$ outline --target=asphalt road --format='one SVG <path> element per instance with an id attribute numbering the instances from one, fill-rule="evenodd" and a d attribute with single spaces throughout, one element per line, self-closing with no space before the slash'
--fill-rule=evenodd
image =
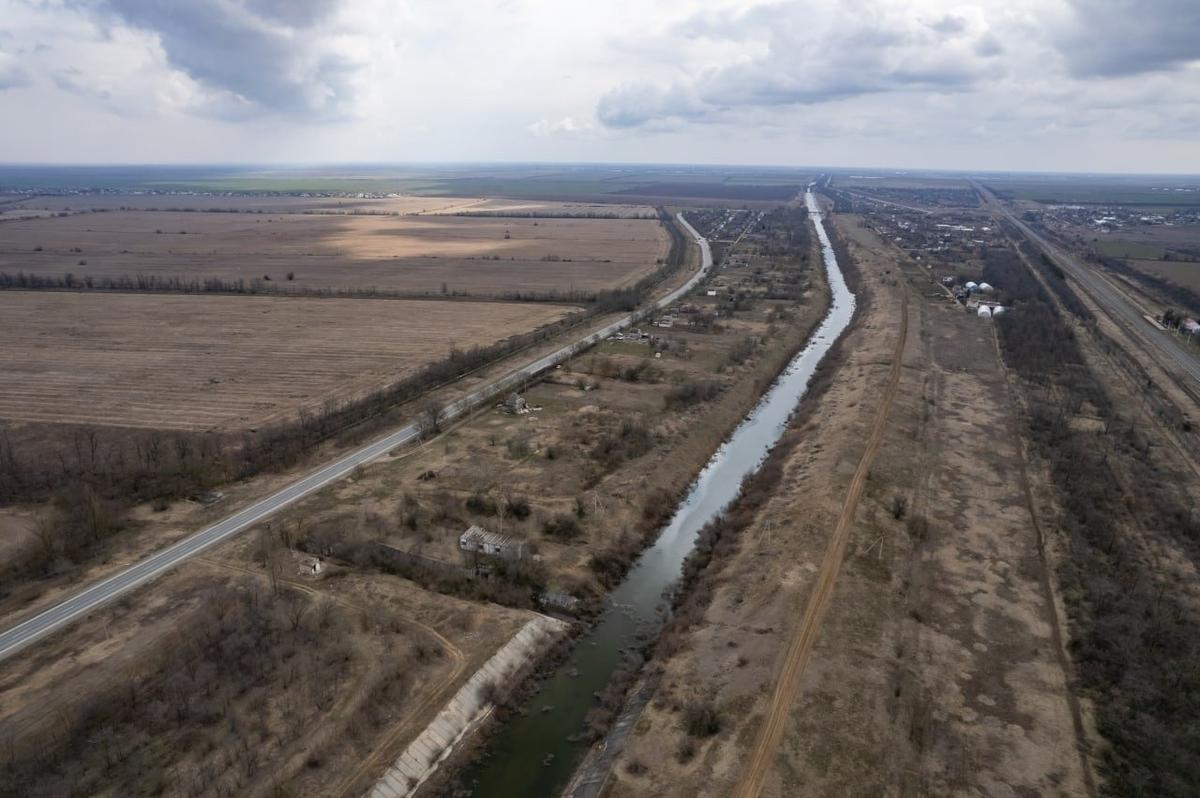
<path id="1" fill-rule="evenodd" d="M 42 612 L 0 633 L 0 661 L 105 604 L 156 578 L 177 565 L 262 520 L 302 498 L 346 476 L 357 467 L 417 438 L 421 434 L 414 422 L 349 454 L 271 495 L 103 580 L 82 589 Z M 511 373 L 447 406 L 441 418 L 451 420 L 466 413 L 476 406 L 561 363 L 577 352 L 635 323 L 644 316 L 644 310 L 622 318 L 589 335 Z M 713 264 L 709 244 L 679 214 L 678 219 L 694 237 L 702 251 L 702 267 L 692 278 L 654 303 L 654 309 L 663 308 L 683 296 L 702 280 Z"/>
<path id="2" fill-rule="evenodd" d="M 1162 365 L 1175 368 L 1177 372 L 1195 382 L 1200 382 L 1200 360 L 1171 334 L 1154 328 L 1144 317 L 1144 313 L 1095 270 L 1082 263 L 1072 255 L 1048 240 L 1023 222 L 982 186 L 975 186 L 990 208 L 1001 214 L 1047 254 L 1100 304 L 1113 319 L 1137 339 L 1149 346 L 1152 354 L 1158 353 Z"/>

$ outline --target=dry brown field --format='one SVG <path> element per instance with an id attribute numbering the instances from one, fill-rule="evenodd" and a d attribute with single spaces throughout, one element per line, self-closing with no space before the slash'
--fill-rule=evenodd
<path id="1" fill-rule="evenodd" d="M 83 423 L 165 429 L 233 429 L 255 425 L 334 398 L 344 399 L 401 378 L 423 363 L 445 356 L 452 345 L 462 348 L 490 343 L 562 318 L 574 309 L 559 305 L 491 302 L 91 293 L 13 291 L 0 294 L 0 387 L 0 420 Z"/>
<path id="2" fill-rule="evenodd" d="M 41 196 L 3 206 L 13 211 L 72 212 L 138 210 L 155 211 L 175 210 L 297 213 L 384 213 L 397 214 L 451 212 L 466 210 L 487 200 L 476 197 L 433 197 L 411 196 L 376 197 L 332 196 L 230 196 L 195 194 L 89 194 L 85 195 Z"/>
<path id="3" fill-rule="evenodd" d="M 480 295 L 522 291 L 590 291 L 629 285 L 650 272 L 669 251 L 670 238 L 657 219 L 534 219 L 445 216 L 384 216 L 290 213 L 266 214 L 117 211 L 13 221 L 0 223 L 0 272 L 105 277 L 136 275 L 196 279 L 254 280 L 269 277 L 280 290 L 339 288 L 416 292 L 461 291 Z"/>
<path id="4" fill-rule="evenodd" d="M 403 215 L 473 213 L 550 213 L 568 216 L 584 216 L 590 213 L 627 217 L 655 217 L 655 208 L 649 205 L 608 202 L 578 202 L 547 200 L 465 197 L 398 196 L 385 197 L 319 196 L 229 196 L 194 194 L 94 194 L 63 196 L 42 196 L 0 205 L 0 213 L 9 212 L 10 218 L 24 215 L 69 212 L 140 210 L 147 211 L 235 211 L 241 213 L 367 213 Z"/>
<path id="5" fill-rule="evenodd" d="M 438 214 L 467 213 L 519 214 L 550 214 L 585 217 L 590 214 L 628 218 L 655 218 L 655 208 L 650 205 L 633 205 L 599 202 L 576 202 L 493 198 L 478 201 L 468 207 L 453 207 L 443 210 L 429 211 Z"/>

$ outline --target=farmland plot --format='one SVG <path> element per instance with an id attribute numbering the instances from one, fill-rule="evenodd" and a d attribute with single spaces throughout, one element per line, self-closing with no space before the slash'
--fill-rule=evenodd
<path id="1" fill-rule="evenodd" d="M 452 345 L 461 348 L 490 343 L 562 318 L 575 309 L 564 305 L 422 300 L 357 300 L 244 296 L 124 294 L 14 291 L 0 294 L 0 421 L 61 422 L 188 430 L 245 428 L 335 399 L 345 399 L 402 378 L 422 364 L 445 356 Z"/>
<path id="2" fill-rule="evenodd" d="M 543 219 L 420 215 L 392 216 L 293 213 L 276 214 L 115 211 L 26 220 L 17 219 L 0 224 L 0 272 L 99 278 L 144 275 L 166 278 L 268 281 L 275 290 L 299 292 L 316 289 L 377 290 L 410 293 L 459 292 L 498 295 L 520 292 L 593 291 L 629 285 L 650 272 L 669 251 L 669 237 L 657 219 Z"/>

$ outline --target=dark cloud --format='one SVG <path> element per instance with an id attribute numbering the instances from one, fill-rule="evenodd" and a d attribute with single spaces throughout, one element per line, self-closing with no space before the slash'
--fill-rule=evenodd
<path id="1" fill-rule="evenodd" d="M 328 17 L 338 4 L 324 0 L 247 0 L 247 7 L 260 16 L 298 27 L 309 27 Z"/>
<path id="2" fill-rule="evenodd" d="M 967 28 L 968 24 L 966 19 L 958 15 L 947 14 L 939 19 L 928 23 L 928 25 L 931 29 L 944 34 L 955 34 L 964 32 Z"/>
<path id="3" fill-rule="evenodd" d="M 975 53 L 981 57 L 988 58 L 1000 55 L 1005 52 L 1005 47 L 999 38 L 989 33 L 981 37 L 975 44 Z"/>
<path id="4" fill-rule="evenodd" d="M 1116 77 L 1174 68 L 1200 59 L 1200 0 L 1069 0 L 1073 12 L 1073 25 L 1059 33 L 1056 43 L 1075 77 Z"/>
<path id="5" fill-rule="evenodd" d="M 653 120 L 673 118 L 698 120 L 710 112 L 710 108 L 704 104 L 684 86 L 678 84 L 665 88 L 646 83 L 635 83 L 620 86 L 604 94 L 598 102 L 596 112 L 598 120 L 606 126 L 616 128 L 629 128 L 641 126 Z"/>
<path id="6" fill-rule="evenodd" d="M 818 104 L 875 93 L 923 91 L 954 92 L 970 89 L 993 71 L 988 58 L 1002 49 L 985 29 L 960 16 L 946 16 L 930 21 L 919 21 L 872 0 L 861 0 L 838 6 L 838 12 L 822 14 L 817 4 L 795 0 L 740 14 L 708 15 L 687 20 L 674 30 L 679 39 L 703 37 L 745 43 L 749 57 L 664 86 L 642 83 L 621 85 L 601 96 L 596 108 L 598 120 L 611 127 L 636 127 L 658 119 L 704 120 L 744 108 Z"/>
<path id="7" fill-rule="evenodd" d="M 335 116 L 342 114 L 354 95 L 353 79 L 362 65 L 329 46 L 322 23 L 338 5 L 318 0 L 224 0 L 176 0 L 166 3 L 155 0 L 101 0 L 91 8 L 112 16 L 127 25 L 156 34 L 170 64 L 208 88 L 236 96 L 223 104 L 302 115 L 325 114 Z"/>

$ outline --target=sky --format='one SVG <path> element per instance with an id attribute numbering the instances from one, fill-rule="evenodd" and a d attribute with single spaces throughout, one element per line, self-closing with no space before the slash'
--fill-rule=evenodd
<path id="1" fill-rule="evenodd" d="M 497 161 L 699 163 L 1066 171 L 1200 173 L 1200 0 L 777 0 L 773 1 L 585 0 L 0 0 L 0 163 L 307 163 Z"/>

